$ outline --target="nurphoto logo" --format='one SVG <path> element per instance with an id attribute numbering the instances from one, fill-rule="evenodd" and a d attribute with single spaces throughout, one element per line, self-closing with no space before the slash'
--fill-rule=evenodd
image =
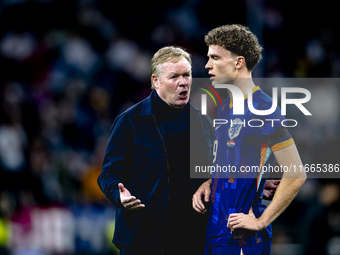
<path id="1" fill-rule="evenodd" d="M 302 105 L 306 103 L 311 100 L 311 95 L 310 91 L 304 88 L 294 87 L 281 87 L 281 115 L 286 115 L 287 104 L 295 105 L 305 116 L 309 116 L 313 115 Z M 232 96 L 233 100 L 233 115 L 244 115 L 244 97 L 243 93 L 241 89 L 233 85 L 227 84 L 216 84 L 214 87 L 217 89 L 228 89 Z M 250 88 L 248 92 L 248 97 L 247 104 L 249 111 L 255 115 L 262 116 L 266 116 L 272 114 L 277 109 L 278 95 L 278 88 L 274 87 L 272 89 L 272 104 L 270 109 L 262 110 L 256 109 L 253 105 L 253 100 L 252 89 Z M 263 121 L 262 119 L 250 119 L 247 124 L 251 127 L 259 127 L 263 126 L 265 121 L 271 122 L 272 127 L 275 121 L 280 121 L 282 126 L 287 127 L 294 127 L 298 124 L 297 120 L 293 119 L 286 119 L 281 121 L 278 119 L 266 119 Z M 207 95 L 202 93 L 201 98 L 201 115 L 207 115 Z M 235 121 L 231 120 L 221 119 L 213 119 L 214 128 L 217 125 L 226 124 L 230 121 L 231 126 L 235 125 Z M 287 93 L 298 93 L 305 96 L 302 98 L 287 98 Z M 222 105 L 221 99 L 218 94 L 214 88 L 208 85 L 204 84 L 207 87 L 216 95 Z M 215 99 L 211 92 L 210 93 L 207 89 L 199 88 L 210 95 L 217 107 L 217 104 Z M 242 122 L 239 118 L 236 124 L 240 124 L 240 121 L 245 126 L 246 124 L 244 119 Z M 288 122 L 293 122 L 293 125 L 288 125 Z"/>

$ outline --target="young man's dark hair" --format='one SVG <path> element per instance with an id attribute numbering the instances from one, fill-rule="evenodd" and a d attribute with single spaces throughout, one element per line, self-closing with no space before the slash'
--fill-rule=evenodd
<path id="1" fill-rule="evenodd" d="M 261 54 L 262 48 L 259 44 L 257 37 L 248 29 L 250 28 L 237 24 L 230 25 L 226 25 L 218 27 L 210 31 L 205 37 L 205 42 L 208 46 L 213 45 L 217 45 L 222 47 L 230 51 L 235 55 L 242 55 L 245 59 L 246 65 L 248 70 L 251 71 L 256 64 L 262 59 Z"/>

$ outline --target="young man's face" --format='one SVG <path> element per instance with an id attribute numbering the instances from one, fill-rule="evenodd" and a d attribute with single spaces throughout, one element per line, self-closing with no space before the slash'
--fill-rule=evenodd
<path id="1" fill-rule="evenodd" d="M 191 65 L 185 58 L 181 58 L 178 62 L 172 62 L 171 60 L 165 63 L 161 64 L 161 74 L 157 77 L 153 75 L 152 77 L 154 85 L 158 94 L 164 102 L 165 102 L 170 106 L 177 108 L 181 108 L 188 103 L 192 79 L 191 74 Z"/>
<path id="2" fill-rule="evenodd" d="M 210 45 L 207 56 L 210 57 L 205 67 L 209 71 L 210 79 L 213 85 L 218 84 L 233 84 L 233 80 L 235 79 L 237 74 L 236 69 L 237 58 L 229 51 L 222 47 L 217 45 Z"/>

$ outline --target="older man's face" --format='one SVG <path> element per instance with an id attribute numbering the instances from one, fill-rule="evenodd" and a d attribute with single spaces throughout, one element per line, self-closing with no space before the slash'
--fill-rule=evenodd
<path id="1" fill-rule="evenodd" d="M 178 62 L 171 61 L 171 60 L 161 65 L 161 73 L 158 78 L 153 75 L 153 82 L 157 92 L 161 99 L 165 102 L 170 106 L 177 108 L 181 108 L 187 104 L 189 100 L 190 91 L 192 79 L 191 74 L 191 65 L 185 58 L 181 58 Z"/>

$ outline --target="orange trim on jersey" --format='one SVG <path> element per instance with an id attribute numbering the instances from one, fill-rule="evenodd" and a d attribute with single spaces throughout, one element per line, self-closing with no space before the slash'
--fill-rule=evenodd
<path id="1" fill-rule="evenodd" d="M 258 90 L 260 90 L 260 87 L 258 86 L 254 87 L 252 90 L 252 94 Z M 229 105 L 230 109 L 233 107 L 233 104 L 231 100 Z M 248 97 L 248 93 L 244 98 L 245 101 Z"/>
<path id="2" fill-rule="evenodd" d="M 273 151 L 277 151 L 285 148 L 293 144 L 294 144 L 294 142 L 293 138 L 291 138 L 287 140 L 276 144 L 271 147 L 272 152 Z"/>
<path id="3" fill-rule="evenodd" d="M 252 89 L 252 94 L 261 89 L 259 88 L 261 87 L 257 86 Z M 248 98 L 248 94 L 247 94 L 244 99 L 247 99 Z"/>
<path id="4" fill-rule="evenodd" d="M 241 247 L 241 251 L 240 255 L 244 255 L 242 248 Z"/>
<path id="5" fill-rule="evenodd" d="M 260 163 L 259 172 L 257 178 L 257 187 L 259 186 L 258 183 L 259 184 L 262 168 L 263 164 L 264 165 L 267 152 L 268 146 L 268 144 L 266 143 L 262 143 L 261 146 L 261 154 Z"/>

